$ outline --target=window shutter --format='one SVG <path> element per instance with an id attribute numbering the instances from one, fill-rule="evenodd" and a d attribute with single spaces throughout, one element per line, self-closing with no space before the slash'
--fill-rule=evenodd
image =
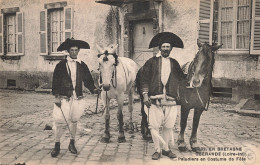
<path id="1" fill-rule="evenodd" d="M 73 30 L 73 8 L 71 7 L 65 7 L 64 10 L 64 17 L 62 18 L 66 19 L 64 21 L 64 36 L 65 36 L 64 40 L 68 39 L 66 38 L 70 38 L 74 35 L 72 34 Z"/>
<path id="2" fill-rule="evenodd" d="M 250 55 L 251 54 L 256 55 L 260 55 L 260 0 L 253 0 L 252 11 L 252 15 L 251 36 Z"/>
<path id="3" fill-rule="evenodd" d="M 48 51 L 47 36 L 47 10 L 42 10 L 44 11 L 40 11 L 40 55 L 48 55 Z"/>
<path id="4" fill-rule="evenodd" d="M 16 26 L 17 24 L 16 29 L 17 36 L 16 39 L 17 47 L 17 51 L 16 51 L 18 55 L 24 55 L 24 36 L 23 31 L 24 33 L 24 28 L 23 13 L 21 12 L 17 12 L 16 15 Z"/>
<path id="5" fill-rule="evenodd" d="M 3 14 L 0 14 L 0 55 L 3 55 L 4 53 L 4 47 L 3 32 Z"/>
<path id="6" fill-rule="evenodd" d="M 213 0 L 199 0 L 199 22 L 198 39 L 203 42 L 207 42 L 211 44 L 212 44 L 212 39 L 213 21 Z"/>

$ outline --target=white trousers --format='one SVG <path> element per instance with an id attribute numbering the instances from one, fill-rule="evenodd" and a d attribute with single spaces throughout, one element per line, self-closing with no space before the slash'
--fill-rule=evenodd
<path id="1" fill-rule="evenodd" d="M 61 107 L 58 107 L 55 103 L 54 105 L 53 112 L 53 116 L 55 128 L 55 142 L 60 142 L 60 139 L 67 126 L 66 122 L 68 122 L 70 129 L 70 135 L 71 139 L 75 139 L 76 132 L 77 128 L 77 122 L 80 118 L 84 112 L 85 105 L 85 101 L 82 99 L 76 99 L 73 97 L 72 96 L 69 100 L 65 99 L 61 99 Z M 64 117 L 66 118 L 66 121 L 65 121 Z"/>
<path id="2" fill-rule="evenodd" d="M 175 124 L 178 112 L 180 110 L 180 106 L 179 105 L 171 106 L 160 106 L 152 104 L 150 108 L 149 109 L 145 106 L 144 110 L 148 117 L 148 122 L 152 137 L 154 143 L 155 151 L 160 153 L 161 149 L 160 148 L 160 140 L 163 144 L 163 149 L 167 151 L 169 150 L 169 141 L 172 140 L 173 145 L 174 143 L 173 128 Z M 163 128 L 162 133 L 162 138 L 159 133 L 159 129 L 162 125 Z"/>
<path id="3" fill-rule="evenodd" d="M 53 114 L 54 121 L 55 123 L 66 124 L 64 117 L 65 116 L 66 119 L 69 123 L 69 121 L 74 122 L 78 121 L 84 112 L 85 104 L 84 100 L 82 99 L 75 99 L 72 97 L 68 100 L 63 98 L 62 100 L 61 98 L 61 107 L 59 107 L 55 104 L 54 103 Z M 62 115 L 64 114 L 64 116 Z M 62 113 L 63 111 L 63 114 Z"/>

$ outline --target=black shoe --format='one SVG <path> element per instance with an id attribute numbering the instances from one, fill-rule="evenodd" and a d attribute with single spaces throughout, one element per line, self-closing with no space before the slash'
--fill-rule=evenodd
<path id="1" fill-rule="evenodd" d="M 168 151 L 162 150 L 162 155 L 164 155 L 172 159 L 177 157 L 176 154 L 175 154 L 170 150 Z"/>
<path id="2" fill-rule="evenodd" d="M 153 161 L 154 160 L 158 160 L 161 156 L 161 154 L 157 152 L 155 152 L 152 156 Z"/>
<path id="3" fill-rule="evenodd" d="M 75 146 L 75 141 L 76 140 L 72 139 L 71 138 L 70 143 L 68 147 L 69 151 L 74 154 L 77 154 L 77 150 Z"/>
<path id="4" fill-rule="evenodd" d="M 60 142 L 56 142 L 55 145 L 54 149 L 52 150 L 51 155 L 52 157 L 56 157 L 60 152 Z"/>

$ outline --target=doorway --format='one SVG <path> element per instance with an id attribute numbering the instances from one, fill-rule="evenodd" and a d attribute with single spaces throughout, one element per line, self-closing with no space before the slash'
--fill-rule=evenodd
<path id="1" fill-rule="evenodd" d="M 132 58 L 137 64 L 139 68 L 143 66 L 147 60 L 153 57 L 153 49 L 149 49 L 148 50 L 149 44 L 154 34 L 153 24 L 153 20 L 151 19 L 152 20 L 133 21 L 132 21 L 130 25 L 132 34 L 130 34 L 131 36 L 130 40 L 132 41 L 130 46 L 131 50 Z"/>

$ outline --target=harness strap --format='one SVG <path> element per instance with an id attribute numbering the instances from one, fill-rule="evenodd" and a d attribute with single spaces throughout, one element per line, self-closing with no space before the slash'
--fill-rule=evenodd
<path id="1" fill-rule="evenodd" d="M 204 105 L 205 107 L 203 100 L 202 100 L 197 87 L 196 86 L 196 91 L 200 101 L 203 107 Z"/>
<path id="2" fill-rule="evenodd" d="M 115 64 L 114 66 L 114 70 L 111 81 L 113 87 L 116 88 L 117 86 L 117 69 Z M 115 85 L 113 82 L 113 78 L 115 78 Z"/>
<path id="3" fill-rule="evenodd" d="M 116 85 L 114 85 L 113 80 L 114 79 L 111 79 L 113 87 L 116 88 L 117 87 L 117 65 L 114 65 L 115 69 L 115 75 L 114 73 L 115 77 L 114 75 L 115 79 L 115 83 Z M 123 68 L 125 74 L 126 82 L 126 88 L 127 86 L 127 75 L 125 67 L 123 63 L 121 61 L 121 64 Z"/>
<path id="4" fill-rule="evenodd" d="M 205 105 L 204 104 L 203 100 L 202 100 L 199 92 L 197 88 L 196 87 L 196 91 L 200 101 L 203 107 L 204 106 L 205 106 L 204 109 L 206 111 L 208 110 L 210 99 L 210 95 L 209 98 Z"/>

